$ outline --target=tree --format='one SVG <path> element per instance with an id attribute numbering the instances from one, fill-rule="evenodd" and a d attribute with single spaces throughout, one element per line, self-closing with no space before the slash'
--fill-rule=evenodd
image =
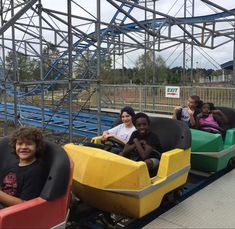
<path id="1" fill-rule="evenodd" d="M 113 83 L 112 80 L 112 60 L 110 56 L 108 55 L 102 58 L 101 59 L 101 79 L 103 82 L 104 83 Z"/>
<path id="2" fill-rule="evenodd" d="M 134 81 L 136 81 L 146 83 L 154 83 L 154 82 L 158 84 L 167 82 L 167 78 L 169 73 L 168 68 L 167 68 L 164 60 L 160 55 L 155 59 L 155 63 L 154 64 L 153 52 L 150 50 L 145 53 L 147 54 L 140 55 L 136 63 L 136 67 L 138 71 L 138 73 L 135 77 Z M 155 67 L 155 77 L 154 74 L 154 65 Z M 146 73 L 146 80 L 145 77 L 145 71 Z"/>
<path id="3" fill-rule="evenodd" d="M 51 43 L 48 43 L 46 47 L 44 47 L 42 52 L 43 66 L 43 71 L 44 75 L 47 75 L 47 79 L 49 80 L 51 79 L 55 79 L 58 74 L 60 74 L 60 66 L 63 66 L 63 61 L 61 61 L 58 63 L 60 64 L 53 67 L 52 67 L 54 63 L 59 57 L 60 54 L 59 51 L 55 45 Z"/>
<path id="4" fill-rule="evenodd" d="M 25 81 L 40 80 L 40 61 L 39 59 L 31 58 L 27 55 L 23 54 L 25 53 L 16 52 L 16 58 L 17 76 L 17 80 L 21 81 Z M 43 50 L 42 56 L 43 62 L 43 71 L 44 75 L 46 74 L 51 67 L 54 62 L 59 56 L 59 50 L 54 45 L 49 43 Z M 6 57 L 6 74 L 8 78 L 8 79 L 13 80 L 13 53 L 9 51 Z M 54 69 L 50 73 L 47 79 L 54 79 L 56 74 L 58 74 L 58 70 Z"/>
<path id="5" fill-rule="evenodd" d="M 74 74 L 75 78 L 93 78 L 96 76 L 97 68 L 97 58 L 95 53 L 88 50 L 87 50 L 77 57 L 77 58 L 74 62 Z M 111 83 L 112 79 L 111 75 L 112 61 L 111 57 L 108 55 L 101 55 L 101 71 L 100 73 L 102 82 L 105 83 Z"/>
<path id="6" fill-rule="evenodd" d="M 36 60 L 32 59 L 28 56 L 22 53 L 18 52 L 16 52 L 16 56 L 17 78 L 16 80 L 23 81 L 36 80 L 39 78 L 39 74 L 37 73 L 36 75 L 34 74 L 39 71 L 36 70 L 39 68 L 38 63 Z M 5 67 L 6 71 L 6 75 L 9 80 L 15 80 L 13 74 L 13 53 L 9 51 L 6 57 L 6 65 Z"/>
<path id="7" fill-rule="evenodd" d="M 173 84 L 181 84 L 181 85 L 185 83 L 184 81 L 183 83 L 183 69 L 180 65 L 180 67 L 175 67 L 170 70 L 170 74 L 169 74 L 167 82 L 170 84 L 170 83 Z"/>

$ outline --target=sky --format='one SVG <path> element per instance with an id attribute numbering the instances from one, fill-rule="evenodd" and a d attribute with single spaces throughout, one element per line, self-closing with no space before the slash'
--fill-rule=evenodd
<path id="1" fill-rule="evenodd" d="M 197 47 L 194 50 L 194 67 L 201 68 L 218 68 L 220 64 L 229 61 L 233 59 L 233 42 L 230 42 L 218 48 L 213 50 L 209 49 L 204 49 Z M 156 10 L 163 13 L 168 14 L 175 17 L 183 17 L 183 4 L 185 0 L 158 0 L 156 3 Z M 73 9 L 72 7 L 73 14 L 94 19 L 96 14 L 96 0 L 74 0 Z M 162 56 L 166 60 L 166 64 L 171 67 L 182 65 L 182 46 L 176 49 L 174 48 L 159 52 L 156 54 Z M 222 11 L 213 7 L 204 3 L 200 0 L 195 0 L 195 16 L 200 16 L 212 14 Z M 110 3 L 105 0 L 101 0 L 101 20 L 108 23 L 116 12 L 116 10 Z M 45 8 L 66 12 L 67 8 L 67 0 L 42 0 L 42 3 Z M 125 64 L 126 68 L 134 66 L 139 55 L 143 54 L 143 50 L 135 52 L 129 53 L 125 58 Z M 227 9 L 231 9 L 235 8 L 235 0 L 213 0 L 212 2 L 221 6 Z M 137 19 L 142 20 L 144 19 L 143 11 L 136 10 L 134 15 Z M 190 61 L 190 46 L 186 47 L 187 51 L 187 55 L 186 64 L 189 65 Z M 188 0 L 187 10 L 189 16 L 191 9 L 191 4 L 192 0 Z M 121 67 L 121 60 L 117 59 L 116 67 Z M 87 33 L 91 32 L 94 28 L 87 28 Z M 148 3 L 148 8 L 153 8 L 152 3 Z M 151 18 L 153 14 L 150 14 L 146 17 Z M 79 3 L 81 7 L 77 7 Z M 129 22 L 133 22 L 130 19 Z"/>

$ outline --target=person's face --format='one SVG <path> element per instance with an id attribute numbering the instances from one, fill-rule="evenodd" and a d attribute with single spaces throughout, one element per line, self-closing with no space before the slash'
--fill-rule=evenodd
<path id="1" fill-rule="evenodd" d="M 201 109 L 203 115 L 204 114 L 206 115 L 210 113 L 210 108 L 209 104 L 204 104 Z"/>
<path id="2" fill-rule="evenodd" d="M 138 118 L 136 121 L 136 128 L 138 132 L 142 135 L 147 134 L 149 131 L 149 125 L 146 118 Z"/>
<path id="3" fill-rule="evenodd" d="M 28 163 L 32 162 L 35 158 L 36 152 L 36 143 L 30 140 L 26 139 L 18 139 L 16 142 L 16 153 L 18 156 L 20 160 L 20 162 Z"/>
<path id="4" fill-rule="evenodd" d="M 187 105 L 190 109 L 194 109 L 196 106 L 195 100 L 190 97 L 189 97 L 187 101 Z"/>
<path id="5" fill-rule="evenodd" d="M 123 112 L 121 116 L 121 118 L 122 122 L 126 125 L 124 126 L 128 126 L 132 125 L 132 116 L 127 113 L 128 112 Z"/>

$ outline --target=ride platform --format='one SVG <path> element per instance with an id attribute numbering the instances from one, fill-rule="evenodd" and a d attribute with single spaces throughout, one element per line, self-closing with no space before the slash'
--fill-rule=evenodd
<path id="1" fill-rule="evenodd" d="M 206 187 L 185 200 L 160 216 L 142 228 L 148 229 L 179 228 L 221 228 L 234 228 L 235 224 L 234 212 L 235 210 L 235 191 L 234 187 L 235 177 L 235 170 L 232 170 Z"/>

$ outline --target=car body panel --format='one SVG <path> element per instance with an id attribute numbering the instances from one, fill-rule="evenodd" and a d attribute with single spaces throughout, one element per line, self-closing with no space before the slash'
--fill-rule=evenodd
<path id="1" fill-rule="evenodd" d="M 66 144 L 64 148 L 75 162 L 73 189 L 73 193 L 84 202 L 92 206 L 102 210 L 132 217 L 139 218 L 147 214 L 160 206 L 164 195 L 175 189 L 182 186 L 186 182 L 190 165 L 190 149 L 185 150 L 181 149 L 176 149 L 163 153 L 160 162 L 160 164 L 157 176 L 150 178 L 146 164 L 142 161 L 136 162 L 112 153 L 99 149 L 71 144 Z"/>

